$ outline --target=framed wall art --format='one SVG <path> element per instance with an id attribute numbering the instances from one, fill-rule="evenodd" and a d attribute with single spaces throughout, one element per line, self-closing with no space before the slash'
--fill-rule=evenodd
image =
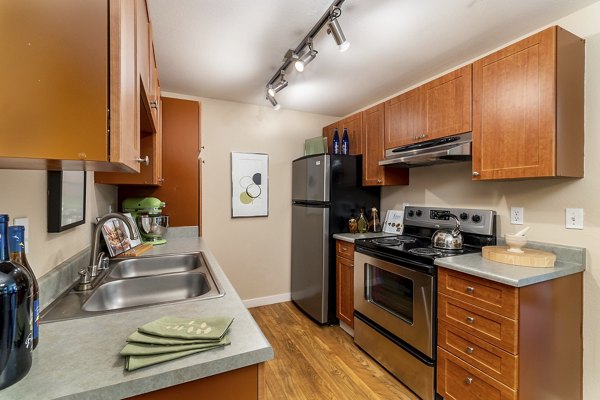
<path id="1" fill-rule="evenodd" d="M 232 217 L 257 217 L 268 216 L 268 155 L 259 153 L 249 153 L 231 152 L 231 159 L 232 191 Z"/>
<path id="2" fill-rule="evenodd" d="M 51 233 L 55 233 L 63 231 L 85 223 L 86 183 L 86 175 L 85 171 L 48 171 L 48 198 L 47 221 L 47 231 Z"/>

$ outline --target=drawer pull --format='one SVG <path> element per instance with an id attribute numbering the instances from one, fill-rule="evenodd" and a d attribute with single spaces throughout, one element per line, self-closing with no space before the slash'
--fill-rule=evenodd
<path id="1" fill-rule="evenodd" d="M 469 324 L 473 324 L 475 320 L 475 318 L 470 316 L 467 316 L 466 318 L 466 322 Z"/>
<path id="2" fill-rule="evenodd" d="M 473 378 L 471 377 L 466 377 L 465 382 L 468 385 L 472 384 L 473 380 Z"/>
<path id="3" fill-rule="evenodd" d="M 474 348 L 469 346 L 467 346 L 466 351 L 467 354 L 472 354 L 474 350 Z"/>
<path id="4" fill-rule="evenodd" d="M 341 249 L 344 253 L 345 251 L 346 253 L 347 249 L 346 247 L 342 247 Z"/>
<path id="5" fill-rule="evenodd" d="M 472 287 L 468 286 L 467 288 L 466 286 L 466 291 L 467 293 L 472 295 L 473 294 L 475 289 Z"/>

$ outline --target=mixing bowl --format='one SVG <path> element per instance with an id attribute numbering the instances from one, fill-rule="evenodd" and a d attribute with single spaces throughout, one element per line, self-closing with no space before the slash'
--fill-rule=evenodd
<path id="1" fill-rule="evenodd" d="M 163 236 L 166 232 L 168 228 L 168 216 L 164 215 L 138 215 L 137 218 L 137 224 L 141 234 L 147 241 L 154 242 L 162 241 L 161 240 Z"/>

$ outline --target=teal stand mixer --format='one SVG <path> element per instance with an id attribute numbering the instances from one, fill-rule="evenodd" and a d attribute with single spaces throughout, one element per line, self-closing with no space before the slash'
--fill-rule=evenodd
<path id="1" fill-rule="evenodd" d="M 167 230 L 168 226 L 168 216 L 161 213 L 166 204 L 160 200 L 154 197 L 144 197 L 142 198 L 129 198 L 124 200 L 122 204 L 123 212 L 130 213 L 136 222 L 144 243 L 150 243 L 154 245 L 163 244 L 167 242 L 163 237 Z"/>

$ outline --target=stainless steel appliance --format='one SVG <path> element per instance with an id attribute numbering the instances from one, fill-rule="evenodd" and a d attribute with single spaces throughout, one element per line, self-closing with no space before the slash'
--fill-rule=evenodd
<path id="1" fill-rule="evenodd" d="M 332 234 L 348 231 L 348 221 L 351 215 L 355 216 L 361 207 L 369 209 L 374 206 L 379 209 L 380 187 L 362 187 L 362 156 L 354 156 L 321 154 L 303 157 L 293 161 L 292 202 L 292 246 L 291 269 L 291 298 L 296 305 L 313 319 L 322 324 L 336 322 L 335 309 L 335 245 Z"/>
<path id="2" fill-rule="evenodd" d="M 471 160 L 472 156 L 471 146 L 472 138 L 472 133 L 468 132 L 462 134 L 448 137 L 440 138 L 424 141 L 386 150 L 384 160 L 379 161 L 379 165 L 387 165 L 406 168 L 433 165 L 447 163 L 466 161 Z"/>
<path id="3" fill-rule="evenodd" d="M 402 236 L 355 240 L 354 309 L 354 337 L 355 343 L 367 352 L 421 398 L 427 400 L 435 399 L 436 321 L 437 316 L 436 301 L 437 274 L 434 259 L 481 251 L 482 246 L 496 244 L 495 223 L 495 211 L 485 210 L 410 206 L 405 208 L 403 223 L 404 229 Z M 433 248 L 431 239 L 436 230 L 456 227 L 450 213 L 459 217 L 464 244 L 461 249 L 452 250 Z"/>

